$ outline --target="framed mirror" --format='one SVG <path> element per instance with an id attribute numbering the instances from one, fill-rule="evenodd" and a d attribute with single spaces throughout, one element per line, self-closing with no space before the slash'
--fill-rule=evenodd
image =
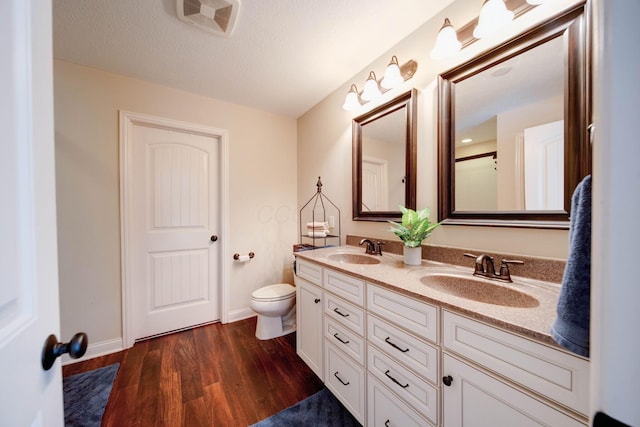
<path id="1" fill-rule="evenodd" d="M 353 219 L 361 221 L 376 221 L 397 220 L 402 217 L 398 205 L 414 209 L 416 204 L 416 115 L 417 91 L 413 89 L 354 119 L 352 123 L 353 164 L 352 169 Z"/>
<path id="2" fill-rule="evenodd" d="M 568 228 L 571 197 L 576 186 L 591 170 L 591 149 L 588 137 L 590 103 L 586 47 L 587 33 L 583 3 L 495 48 L 439 76 L 439 220 L 446 224 L 487 225 L 550 228 Z"/>

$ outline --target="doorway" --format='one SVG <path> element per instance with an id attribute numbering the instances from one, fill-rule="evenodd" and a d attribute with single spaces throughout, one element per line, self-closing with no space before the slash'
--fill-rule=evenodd
<path id="1" fill-rule="evenodd" d="M 226 250 L 226 157 L 227 131 L 128 112 L 120 112 L 121 143 L 121 187 L 123 286 L 123 340 L 125 347 L 130 347 L 136 340 L 224 319 L 227 305 L 225 288 L 226 276 L 222 255 Z"/>

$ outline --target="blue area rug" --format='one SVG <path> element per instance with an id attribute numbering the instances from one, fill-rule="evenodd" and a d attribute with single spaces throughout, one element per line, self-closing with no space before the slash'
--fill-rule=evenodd
<path id="1" fill-rule="evenodd" d="M 117 372 L 119 364 L 116 364 L 63 378 L 64 408 L 65 426 L 80 427 L 100 426 L 102 418 Z"/>
<path id="2" fill-rule="evenodd" d="M 325 388 L 315 394 L 280 412 L 270 417 L 255 424 L 250 427 L 325 427 L 357 427 L 361 426 L 333 395 L 328 389 Z"/>

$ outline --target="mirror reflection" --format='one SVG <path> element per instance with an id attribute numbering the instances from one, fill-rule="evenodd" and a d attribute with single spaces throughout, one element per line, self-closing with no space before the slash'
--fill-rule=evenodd
<path id="1" fill-rule="evenodd" d="M 485 70 L 455 85 L 455 181 L 456 185 L 455 202 L 456 211 L 562 210 L 564 206 L 564 72 L 563 40 L 558 37 L 539 46 Z"/>
<path id="2" fill-rule="evenodd" d="M 398 206 L 401 205 L 415 209 L 415 183 L 416 143 L 415 139 L 416 90 L 411 90 L 375 109 L 358 117 L 353 120 L 353 220 L 382 221 L 401 218 L 401 214 Z"/>
<path id="3" fill-rule="evenodd" d="M 591 152 L 587 132 L 590 114 L 589 82 L 587 78 L 588 60 L 586 53 L 587 29 L 584 16 L 584 5 L 577 6 L 439 76 L 439 220 L 447 224 L 491 225 L 554 228 L 568 228 L 571 195 L 576 186 L 591 170 Z"/>
<path id="4" fill-rule="evenodd" d="M 361 208 L 362 212 L 385 211 L 398 210 L 398 205 L 404 205 L 404 201 L 406 178 L 405 174 L 406 136 L 406 112 L 404 108 L 391 112 L 378 120 L 372 121 L 362 126 L 362 197 Z"/>

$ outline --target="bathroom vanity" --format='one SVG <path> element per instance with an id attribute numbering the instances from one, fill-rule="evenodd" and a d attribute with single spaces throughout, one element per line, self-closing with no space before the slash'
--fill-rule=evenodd
<path id="1" fill-rule="evenodd" d="M 297 319 L 297 352 L 358 421 L 367 426 L 526 426 L 530 425 L 571 426 L 588 425 L 589 361 L 566 351 L 554 343 L 548 332 L 554 319 L 559 287 L 555 284 L 517 277 L 511 285 L 473 277 L 473 269 L 424 260 L 420 266 L 406 266 L 398 254 L 366 255 L 359 247 L 344 246 L 296 253 Z"/>

